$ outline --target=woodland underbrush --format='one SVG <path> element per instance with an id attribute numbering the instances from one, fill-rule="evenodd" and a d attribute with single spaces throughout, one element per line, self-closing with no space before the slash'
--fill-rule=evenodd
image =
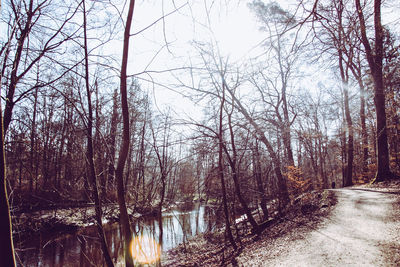
<path id="1" fill-rule="evenodd" d="M 199 235 L 171 250 L 164 256 L 163 263 L 166 266 L 238 266 L 236 259 L 242 252 L 244 248 L 261 245 L 264 239 L 275 238 L 293 231 L 300 227 L 315 228 L 321 221 L 324 217 L 328 215 L 337 201 L 333 192 L 329 190 L 318 190 L 304 193 L 293 199 L 286 209 L 280 213 L 276 212 L 271 212 L 276 216 L 270 219 L 269 227 L 264 230 L 260 235 L 255 235 L 251 233 L 249 223 L 239 223 L 233 227 L 239 235 L 236 239 L 237 249 L 234 249 L 225 238 L 224 230 L 223 229 L 210 233 L 206 233 Z"/>

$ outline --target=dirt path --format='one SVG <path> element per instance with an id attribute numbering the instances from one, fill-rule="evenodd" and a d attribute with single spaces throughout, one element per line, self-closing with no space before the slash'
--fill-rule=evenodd
<path id="1" fill-rule="evenodd" d="M 351 188 L 335 190 L 338 202 L 331 214 L 316 228 L 310 225 L 297 229 L 289 234 L 274 239 L 270 239 L 257 248 L 245 249 L 238 259 L 239 266 L 400 266 L 400 193 L 381 192 L 368 189 Z"/>

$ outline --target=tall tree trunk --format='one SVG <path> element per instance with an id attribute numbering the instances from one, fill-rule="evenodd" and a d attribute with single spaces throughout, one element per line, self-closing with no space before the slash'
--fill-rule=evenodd
<path id="1" fill-rule="evenodd" d="M 338 35 L 338 43 L 339 41 L 338 53 L 339 67 L 344 98 L 345 119 L 347 124 L 348 132 L 347 160 L 346 172 L 345 175 L 344 186 L 350 186 L 353 184 L 352 181 L 353 163 L 354 155 L 354 133 L 352 121 L 349 104 L 349 87 L 348 85 L 349 81 L 349 77 L 348 70 L 349 72 L 350 63 L 348 62 L 346 63 L 344 59 L 345 36 L 342 20 L 343 17 L 344 7 L 343 1 L 341 0 L 339 3 L 337 11 L 338 13 L 339 26 Z M 348 58 L 352 58 L 353 54 L 348 55 Z"/>
<path id="2" fill-rule="evenodd" d="M 97 180 L 95 166 L 94 162 L 93 141 L 92 131 L 93 125 L 93 114 L 91 98 L 91 94 L 89 84 L 89 68 L 88 57 L 87 34 L 86 13 L 85 0 L 82 1 L 83 7 L 83 17 L 84 39 L 85 66 L 85 80 L 87 99 L 88 110 L 87 133 L 87 158 L 89 165 L 89 169 L 88 174 L 91 182 L 92 190 L 92 194 L 95 204 L 96 221 L 96 225 L 100 240 L 102 252 L 108 267 L 113 267 L 114 265 L 112 260 L 108 249 L 104 230 L 102 226 L 102 210 L 101 203 L 99 197 Z"/>
<path id="3" fill-rule="evenodd" d="M 236 195 L 252 227 L 253 233 L 260 234 L 262 230 L 254 218 L 250 209 L 247 202 L 243 196 L 241 192 L 238 172 L 239 174 L 239 167 L 237 163 L 237 152 L 236 148 L 234 135 L 231 117 L 232 114 L 228 114 L 228 125 L 230 134 L 232 154 L 232 157 L 229 157 L 228 151 L 226 150 L 227 156 L 228 154 L 229 163 L 231 168 L 233 181 L 234 181 L 234 186 Z"/>
<path id="4" fill-rule="evenodd" d="M 268 216 L 267 200 L 264 189 L 264 187 L 262 179 L 262 174 L 260 158 L 260 154 L 259 152 L 257 139 L 256 139 L 253 151 L 253 171 L 255 179 L 257 184 L 257 188 L 259 195 L 260 202 L 261 208 L 263 212 L 263 219 L 267 221 L 269 214 Z"/>
<path id="5" fill-rule="evenodd" d="M 319 138 L 318 137 L 317 149 L 319 164 L 318 168 L 319 170 L 319 174 L 321 178 L 322 186 L 323 189 L 328 188 L 328 184 L 327 177 L 325 170 L 325 159 L 323 151 L 323 145 L 324 141 L 323 140 L 323 135 L 321 131 L 321 134 Z"/>
<path id="6" fill-rule="evenodd" d="M 8 197 L 7 193 L 6 170 L 5 151 L 4 140 L 4 135 L 3 120 L 1 112 L 0 113 L 0 163 L 0 178 L 1 182 L 0 197 L 0 223 L 1 221 L 0 234 L 2 240 L 0 243 L 0 256 L 1 262 L 4 266 L 8 266 L 12 267 L 16 266 L 12 234 L 12 226 L 9 205 Z"/>
<path id="7" fill-rule="evenodd" d="M 386 122 L 385 97 L 385 93 L 383 81 L 383 69 L 382 65 L 383 57 L 383 28 L 381 22 L 381 0 L 374 0 L 374 10 L 375 42 L 374 52 L 372 49 L 366 33 L 366 26 L 363 11 L 359 0 L 355 0 L 357 10 L 360 23 L 361 39 L 364 46 L 367 59 L 372 75 L 374 83 L 374 100 L 376 111 L 376 131 L 377 153 L 377 172 L 374 180 L 375 182 L 382 181 L 391 177 L 392 175 L 389 164 L 389 155 Z"/>
<path id="8" fill-rule="evenodd" d="M 343 130 L 342 128 L 341 139 L 341 154 L 342 172 L 342 187 L 344 187 L 346 183 L 346 176 L 347 170 L 346 172 L 347 166 L 347 153 L 346 149 L 347 145 L 346 136 L 347 134 L 346 127 L 343 125 L 342 124 Z M 343 118 L 343 123 L 344 125 L 344 120 Z"/>
<path id="9" fill-rule="evenodd" d="M 6 98 L 6 104 L 4 112 L 4 135 L 6 134 L 12 118 L 12 112 L 15 104 L 14 99 L 15 90 L 19 79 L 18 74 L 19 65 L 21 60 L 23 50 L 25 41 L 28 37 L 31 28 L 32 18 L 34 14 L 33 11 L 33 0 L 29 1 L 27 16 L 25 19 L 25 23 L 23 28 L 21 28 L 20 36 L 16 39 L 18 40 L 11 73 L 10 82 L 7 93 Z"/>
<path id="10" fill-rule="evenodd" d="M 219 122 L 218 145 L 218 169 L 221 186 L 223 202 L 224 211 L 225 219 L 225 231 L 229 241 L 235 250 L 236 250 L 237 246 L 235 242 L 232 234 L 230 221 L 229 216 L 229 212 L 227 202 L 226 190 L 224 178 L 223 157 L 222 150 L 223 152 L 223 110 L 225 102 L 225 91 L 223 88 L 222 92 L 222 96 L 219 115 Z"/>
<path id="11" fill-rule="evenodd" d="M 360 95 L 360 111 L 361 133 L 361 137 L 362 159 L 362 176 L 365 181 L 368 177 L 367 178 L 368 171 L 368 159 L 369 155 L 368 142 L 368 135 L 366 125 L 366 113 L 365 108 L 366 110 L 365 99 L 365 87 L 362 79 L 361 68 L 358 66 L 353 66 L 355 65 L 351 66 L 350 67 L 354 77 L 356 77 L 357 81 L 359 85 Z"/>
<path id="12" fill-rule="evenodd" d="M 343 186 L 349 186 L 353 185 L 352 178 L 353 165 L 354 153 L 354 134 L 352 121 L 349 108 L 349 100 L 347 83 L 345 83 L 344 93 L 345 115 L 346 120 L 348 129 L 348 133 L 347 154 L 347 162 L 345 178 L 345 185 Z"/>
<path id="13" fill-rule="evenodd" d="M 114 184 L 115 167 L 115 162 L 116 140 L 116 136 L 118 120 L 118 91 L 116 88 L 113 95 L 113 106 L 111 119 L 109 136 L 110 136 L 108 155 L 107 161 L 108 165 L 108 169 L 106 181 L 106 190 L 111 189 L 112 189 L 112 185 Z"/>
<path id="14" fill-rule="evenodd" d="M 155 133 L 152 126 L 151 129 L 153 140 L 153 147 L 157 157 L 158 163 L 160 170 L 161 179 L 161 183 L 160 200 L 158 204 L 158 211 L 159 235 L 159 243 L 162 244 L 163 233 L 162 220 L 162 208 L 164 203 L 166 188 L 166 180 L 169 172 L 168 169 L 168 145 L 169 139 L 167 131 L 168 127 L 167 123 L 169 117 L 167 116 L 164 123 L 165 123 L 164 127 L 163 136 L 162 150 L 160 154 L 159 148 L 157 145 L 157 141 Z"/>
<path id="15" fill-rule="evenodd" d="M 365 103 L 365 98 L 364 93 L 365 95 L 365 90 L 363 84 L 361 84 L 360 87 L 360 96 L 361 94 L 360 100 L 361 104 L 360 105 L 360 114 L 361 126 L 362 146 L 363 151 L 362 170 L 363 174 L 362 175 L 364 179 L 367 178 L 368 168 L 368 153 L 369 155 L 368 148 L 368 135 L 366 125 Z"/>
<path id="16" fill-rule="evenodd" d="M 282 86 L 281 91 L 282 97 L 283 119 L 283 133 L 282 135 L 286 153 L 288 166 L 295 166 L 293 153 L 291 141 L 291 124 L 289 116 L 289 110 L 287 100 L 287 92 L 286 94 L 288 81 L 290 75 L 290 71 L 285 68 L 282 63 L 283 59 L 282 58 L 282 51 L 281 46 L 282 42 L 279 33 L 277 38 L 277 45 L 276 49 L 278 57 L 279 69 Z"/>
<path id="17" fill-rule="evenodd" d="M 368 177 L 368 159 L 369 155 L 368 142 L 368 135 L 366 125 L 366 109 L 365 92 L 366 94 L 365 88 L 362 77 L 360 56 L 358 53 L 357 58 L 357 64 L 350 64 L 350 68 L 359 85 L 360 97 L 360 117 L 361 127 L 361 131 L 362 163 L 362 176 L 365 181 Z"/>
<path id="18" fill-rule="evenodd" d="M 34 169 L 34 165 L 38 163 L 34 161 L 36 157 L 34 156 L 36 153 L 35 149 L 36 129 L 36 122 L 37 104 L 38 94 L 38 90 L 36 87 L 34 94 L 33 114 L 31 127 L 30 140 L 30 160 L 29 158 L 30 166 L 30 175 L 29 188 L 30 192 L 33 192 L 33 185 L 34 179 L 38 179 L 35 176 Z"/>
<path id="19" fill-rule="evenodd" d="M 130 30 L 132 22 L 135 0 L 129 0 L 129 8 L 125 27 L 122 59 L 120 79 L 120 85 L 121 103 L 122 111 L 123 129 L 122 144 L 119 153 L 117 167 L 115 171 L 117 186 L 117 194 L 120 213 L 120 221 L 122 228 L 122 235 L 124 239 L 125 266 L 130 267 L 134 266 L 132 255 L 130 251 L 130 243 L 132 238 L 132 234 L 130 226 L 130 222 L 125 200 L 124 173 L 125 163 L 127 158 L 130 145 L 130 140 L 129 111 L 127 97 L 127 68 L 129 49 Z"/>

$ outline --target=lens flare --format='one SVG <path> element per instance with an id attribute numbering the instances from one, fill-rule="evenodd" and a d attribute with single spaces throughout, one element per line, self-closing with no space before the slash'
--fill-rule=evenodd
<path id="1" fill-rule="evenodd" d="M 134 237 L 131 243 L 131 252 L 133 257 L 138 263 L 143 264 L 151 264 L 155 263 L 160 259 L 161 255 L 161 248 L 159 244 L 153 238 L 146 236 L 141 236 L 143 235 Z"/>

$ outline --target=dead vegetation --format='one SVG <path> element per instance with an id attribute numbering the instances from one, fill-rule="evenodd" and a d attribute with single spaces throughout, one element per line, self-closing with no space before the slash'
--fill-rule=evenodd
<path id="1" fill-rule="evenodd" d="M 271 224 L 259 237 L 251 234 L 250 232 L 242 231 L 246 233 L 237 240 L 240 249 L 234 250 L 225 240 L 224 233 L 222 230 L 197 236 L 188 242 L 180 245 L 176 249 L 170 250 L 163 260 L 164 266 L 239 266 L 240 264 L 237 260 L 238 256 L 245 259 L 247 255 L 244 251 L 250 251 L 255 248 L 263 246 L 267 243 L 276 238 L 294 231 L 308 231 L 316 228 L 321 219 L 329 213 L 337 201 L 332 191 L 327 190 L 323 190 L 305 193 L 294 199 L 284 213 L 273 218 Z M 246 227 L 240 223 L 241 227 Z"/>

